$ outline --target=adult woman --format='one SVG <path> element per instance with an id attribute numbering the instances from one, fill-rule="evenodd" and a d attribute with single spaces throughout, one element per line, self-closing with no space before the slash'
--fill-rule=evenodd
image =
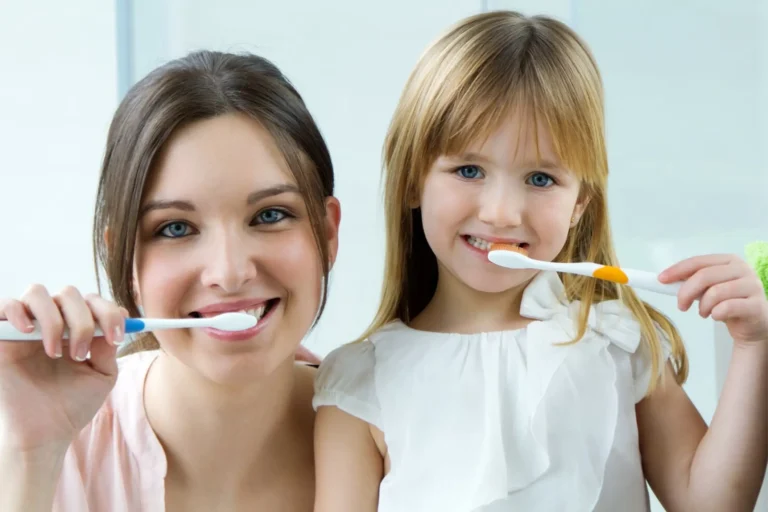
<path id="1" fill-rule="evenodd" d="M 45 334 L 43 343 L 0 343 L 0 502 L 3 510 L 111 511 L 162 510 L 311 510 L 313 497 L 312 402 L 313 369 L 294 363 L 295 351 L 323 308 L 328 272 L 336 257 L 340 207 L 333 195 L 333 168 L 325 143 L 300 96 L 276 67 L 256 56 L 200 52 L 162 66 L 133 87 L 119 107 L 110 128 L 96 206 L 94 244 L 117 305 L 98 296 L 83 296 L 73 287 L 52 298 L 42 286 L 34 286 L 21 299 L 0 301 L 0 314 L 22 331 L 36 318 Z M 227 311 L 246 311 L 260 318 L 257 327 L 236 336 L 213 330 L 165 330 L 133 342 L 126 357 L 116 358 L 116 344 L 122 340 L 122 317 L 140 315 L 151 317 L 205 316 Z M 68 348 L 61 341 L 64 327 L 71 333 Z M 94 328 L 100 326 L 106 337 L 93 339 Z"/>

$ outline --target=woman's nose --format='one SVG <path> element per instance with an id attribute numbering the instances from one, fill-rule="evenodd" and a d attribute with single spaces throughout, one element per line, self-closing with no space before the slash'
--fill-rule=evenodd
<path id="1" fill-rule="evenodd" d="M 257 276 L 257 271 L 253 256 L 250 251 L 242 236 L 235 233 L 223 233 L 207 242 L 211 245 L 205 252 L 204 268 L 201 278 L 203 285 L 207 287 L 218 288 L 227 293 L 235 293 Z"/>

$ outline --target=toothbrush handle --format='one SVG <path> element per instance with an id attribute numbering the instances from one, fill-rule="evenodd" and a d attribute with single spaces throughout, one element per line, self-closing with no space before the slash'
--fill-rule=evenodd
<path id="1" fill-rule="evenodd" d="M 661 283 L 658 279 L 658 275 L 652 272 L 630 269 L 622 269 L 629 279 L 627 285 L 637 288 L 655 292 L 672 296 L 676 296 L 683 282 L 669 283 L 670 284 Z"/>
<path id="2" fill-rule="evenodd" d="M 0 321 L 0 340 L 5 341 L 39 341 L 43 339 L 42 333 L 38 322 L 34 322 L 35 328 L 32 332 L 27 333 L 17 330 L 9 321 Z M 142 319 L 134 318 L 127 318 L 125 322 L 124 332 L 128 334 L 140 332 L 145 329 L 145 324 Z M 93 337 L 99 337 L 104 335 L 100 328 L 95 328 Z M 69 339 L 69 332 L 65 330 L 62 336 L 63 339 Z"/>

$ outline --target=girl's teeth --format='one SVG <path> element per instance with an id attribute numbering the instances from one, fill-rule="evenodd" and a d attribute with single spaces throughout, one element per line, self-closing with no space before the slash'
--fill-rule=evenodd
<path id="1" fill-rule="evenodd" d="M 469 244 L 477 248 L 485 251 L 489 251 L 492 244 L 488 241 L 471 236 L 467 236 L 467 240 Z M 519 247 L 520 247 L 520 244 L 512 244 Z"/>
<path id="2" fill-rule="evenodd" d="M 472 236 L 468 236 L 467 240 L 469 244 L 479 249 L 486 251 L 490 250 L 490 243 L 486 241 Z"/>

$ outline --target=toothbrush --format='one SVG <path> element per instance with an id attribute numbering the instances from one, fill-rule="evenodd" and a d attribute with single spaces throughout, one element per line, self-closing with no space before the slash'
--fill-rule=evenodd
<path id="1" fill-rule="evenodd" d="M 132 334 L 167 329 L 194 328 L 213 328 L 226 331 L 236 331 L 245 330 L 253 327 L 257 324 L 257 320 L 253 315 L 239 312 L 232 312 L 218 315 L 214 317 L 198 318 L 163 319 L 141 318 L 126 318 L 125 323 L 125 334 Z M 39 324 L 36 321 L 34 331 L 27 333 L 18 330 L 7 321 L 0 321 L 0 340 L 11 341 L 38 341 L 43 339 Z M 97 328 L 94 332 L 94 337 L 103 336 L 103 332 Z M 62 339 L 69 339 L 66 330 Z"/>
<path id="2" fill-rule="evenodd" d="M 497 265 L 512 269 L 530 269 L 545 270 L 581 275 L 626 285 L 667 295 L 676 296 L 682 284 L 681 282 L 666 284 L 659 281 L 657 273 L 631 269 L 622 269 L 617 267 L 588 262 L 564 263 L 540 261 L 528 257 L 521 248 L 508 244 L 492 244 L 488 253 L 488 259 Z"/>

